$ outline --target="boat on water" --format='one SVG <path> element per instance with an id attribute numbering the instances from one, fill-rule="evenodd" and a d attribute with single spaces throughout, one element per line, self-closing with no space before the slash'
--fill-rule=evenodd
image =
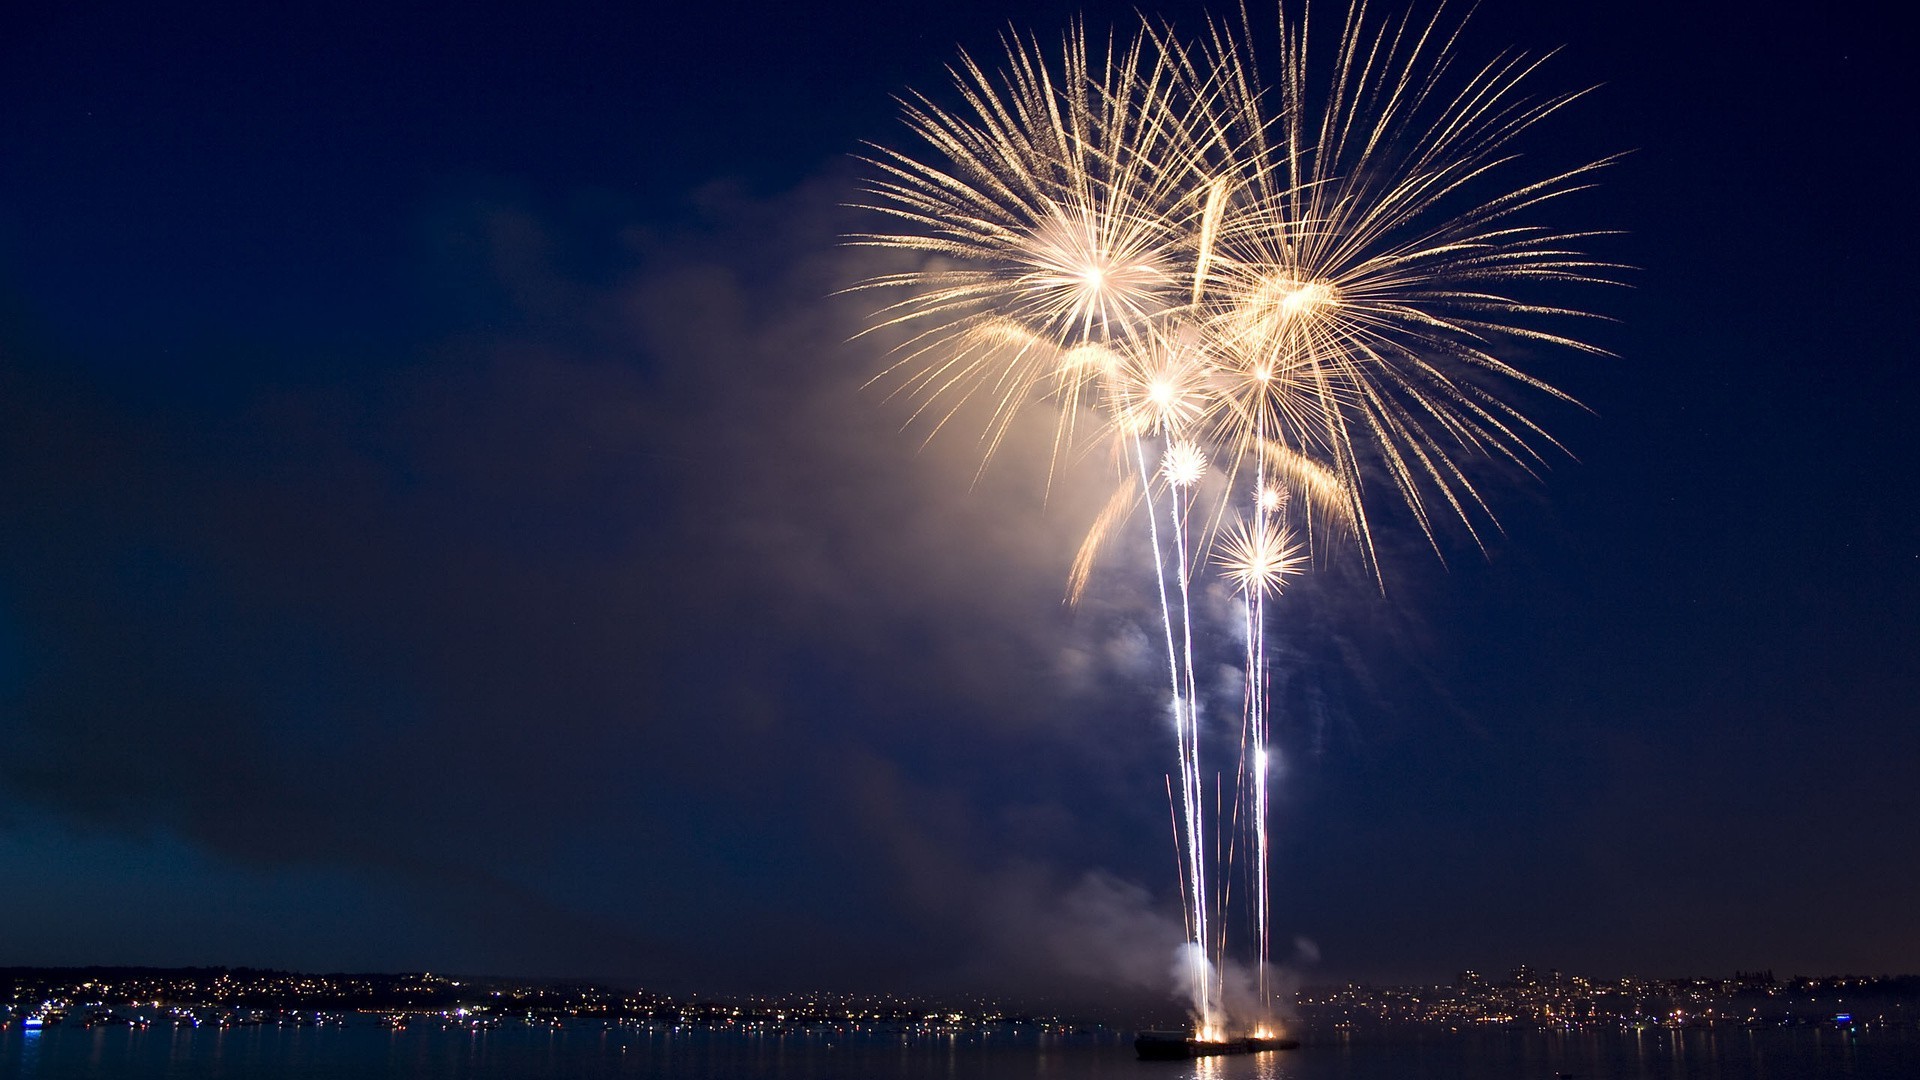
<path id="1" fill-rule="evenodd" d="M 63 1009 L 42 1007 L 44 1008 L 29 1014 L 24 1017 L 21 1025 L 23 1030 L 37 1030 L 61 1024 L 66 1017 L 66 1013 Z"/>
<path id="2" fill-rule="evenodd" d="M 1180 1060 L 1217 1055 L 1240 1054 L 1296 1049 L 1300 1045 L 1298 1040 L 1283 1037 L 1253 1036 L 1221 1040 L 1201 1040 L 1184 1031 L 1144 1031 L 1135 1039 L 1135 1048 L 1140 1060 Z"/>

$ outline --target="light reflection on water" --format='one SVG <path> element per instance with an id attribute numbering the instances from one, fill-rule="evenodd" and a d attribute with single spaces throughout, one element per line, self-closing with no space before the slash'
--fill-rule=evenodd
<path id="1" fill-rule="evenodd" d="M 227 1080 L 263 1076 L 302 1080 L 419 1077 L 425 1080 L 902 1080 L 935 1077 L 951 1080 L 1530 1080 L 1812 1080 L 1835 1075 L 1857 1080 L 1909 1080 L 1920 1075 L 1920 1032 L 1900 1030 L 1853 1033 L 1832 1029 L 1739 1029 L 1549 1034 L 1506 1032 L 1327 1038 L 1294 1051 L 1170 1062 L 1136 1062 L 1129 1041 L 1119 1036 L 917 1036 L 807 1032 L 749 1034 L 579 1023 L 559 1030 L 510 1026 L 479 1032 L 419 1026 L 397 1032 L 373 1025 L 344 1028 L 52 1028 L 40 1033 L 0 1028 L 0 1076 L 22 1080 Z"/>

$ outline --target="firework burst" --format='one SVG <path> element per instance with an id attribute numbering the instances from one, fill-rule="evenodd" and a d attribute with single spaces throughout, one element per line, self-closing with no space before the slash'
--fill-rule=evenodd
<path id="1" fill-rule="evenodd" d="M 1225 532 L 1217 546 L 1215 556 L 1224 576 L 1243 593 L 1270 596 L 1278 594 L 1284 582 L 1302 572 L 1306 565 L 1304 548 L 1289 531 L 1268 519 L 1255 523 L 1239 522 Z"/>
<path id="2" fill-rule="evenodd" d="M 1526 172 L 1515 142 L 1581 94 L 1533 95 L 1538 59 L 1506 53 L 1475 69 L 1457 59 L 1458 23 L 1434 15 L 1375 18 L 1355 0 L 1324 51 L 1304 9 L 1280 7 L 1274 83 L 1261 81 L 1250 19 L 1211 23 L 1193 40 L 1152 22 L 1096 51 L 1079 28 L 1065 36 L 1056 61 L 1033 37 L 1007 36 L 1003 61 L 992 69 L 964 53 L 952 70 L 956 105 L 914 95 L 902 103 L 918 152 L 872 147 L 866 205 L 894 227 L 855 235 L 852 242 L 901 253 L 912 265 L 856 286 L 889 296 L 869 326 L 901 338 L 894 362 L 878 379 L 915 403 L 913 418 L 937 432 L 968 407 L 982 410 L 983 465 L 1026 405 L 1047 398 L 1059 412 L 1053 464 L 1086 447 L 1109 446 L 1117 485 L 1074 560 L 1068 595 L 1080 595 L 1109 536 L 1135 513 L 1146 520 L 1168 660 L 1171 722 L 1178 752 L 1177 828 L 1198 1030 L 1220 1031 L 1219 984 L 1229 869 L 1209 856 L 1193 612 L 1193 575 L 1214 565 L 1244 597 L 1247 684 L 1234 815 L 1250 827 L 1252 905 L 1263 990 L 1268 950 L 1268 766 L 1272 756 L 1265 642 L 1268 601 L 1307 564 L 1308 541 L 1344 531 L 1377 576 L 1368 484 L 1387 486 L 1428 540 L 1448 517 L 1473 533 L 1491 517 L 1467 467 L 1481 457 L 1532 467 L 1555 442 L 1506 397 L 1514 387 L 1551 400 L 1568 396 L 1510 362 L 1514 344 L 1600 352 L 1561 327 L 1591 315 L 1534 297 L 1540 288 L 1611 283 L 1618 268 L 1582 252 L 1598 233 L 1553 227 L 1545 207 L 1584 188 L 1611 158 L 1544 175 Z"/>

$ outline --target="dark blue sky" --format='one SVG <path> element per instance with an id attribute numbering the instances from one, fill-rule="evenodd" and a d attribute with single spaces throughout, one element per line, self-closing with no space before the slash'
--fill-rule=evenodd
<path id="1" fill-rule="evenodd" d="M 843 247 L 860 140 L 900 141 L 892 93 L 940 87 L 956 45 L 988 53 L 1009 19 L 1050 37 L 1078 6 L 542 5 L 56 5 L 16 20 L 0 46 L 0 880 L 6 963 L 200 963 L 622 975 L 689 989 L 842 986 L 1072 990 L 1151 982 L 1173 889 L 1159 733 L 1142 698 L 1098 662 L 1125 622 L 1124 596 L 1069 613 L 1057 601 L 1087 501 L 1007 467 L 970 489 L 972 447 L 918 442 L 862 383 L 880 359 L 848 338 L 863 312 L 833 292 L 858 271 Z M 1633 151 L 1583 203 L 1633 287 L 1588 301 L 1619 320 L 1592 335 L 1619 359 L 1539 356 L 1536 368 L 1591 407 L 1537 410 L 1578 459 L 1492 486 L 1503 526 L 1485 558 L 1454 538 L 1444 568 L 1414 535 L 1387 536 L 1385 598 L 1338 560 L 1290 602 L 1277 929 L 1312 942 L 1305 978 L 1427 978 L 1524 962 L 1595 972 L 1918 970 L 1920 531 L 1913 468 L 1911 69 L 1874 5 L 1799 12 L 1791 23 L 1616 4 L 1496 3 L 1472 16 L 1466 52 L 1564 47 L 1540 85 L 1603 88 L 1527 145 L 1546 162 Z M 1086 7 L 1092 24 L 1131 23 L 1129 6 Z M 1198 6 L 1156 9 L 1192 27 Z"/>

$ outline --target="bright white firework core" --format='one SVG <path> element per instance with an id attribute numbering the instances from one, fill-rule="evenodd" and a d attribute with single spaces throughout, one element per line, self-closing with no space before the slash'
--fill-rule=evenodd
<path id="1" fill-rule="evenodd" d="M 1283 274 L 1267 278 L 1247 295 L 1234 319 L 1238 332 L 1259 337 L 1276 334 L 1325 310 L 1337 307 L 1340 301 L 1338 290 L 1330 284 L 1318 281 L 1305 281 Z M 1266 381 L 1274 376 L 1268 365 L 1263 364 L 1252 373 L 1255 380 Z"/>
<path id="2" fill-rule="evenodd" d="M 1204 474 L 1207 463 L 1205 455 L 1195 443 L 1180 441 L 1168 446 L 1163 456 L 1162 472 L 1174 487 L 1186 487 L 1197 483 Z"/>
<path id="3" fill-rule="evenodd" d="M 1331 306 L 1337 302 L 1337 295 L 1332 287 L 1324 283 L 1317 282 L 1294 283 L 1294 287 L 1284 295 L 1280 302 L 1283 312 L 1289 317 L 1295 317 L 1325 307 Z"/>

